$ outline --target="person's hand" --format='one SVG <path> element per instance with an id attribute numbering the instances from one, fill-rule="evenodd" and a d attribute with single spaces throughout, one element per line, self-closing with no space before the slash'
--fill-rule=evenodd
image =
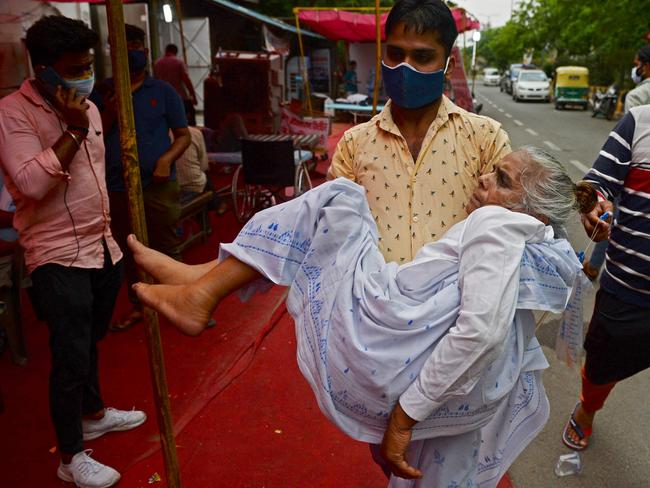
<path id="1" fill-rule="evenodd" d="M 393 474 L 404 479 L 414 479 L 423 477 L 421 471 L 409 465 L 406 459 L 406 453 L 410 443 L 412 434 L 412 428 L 416 421 L 408 416 L 398 402 L 390 416 L 388 425 L 385 432 L 381 445 L 381 454 L 388 463 Z"/>
<path id="2" fill-rule="evenodd" d="M 593 241 L 598 242 L 606 239 L 609 237 L 610 223 L 612 219 L 613 209 L 613 203 L 607 200 L 598 202 L 592 211 L 586 214 L 581 215 L 582 224 L 588 237 L 592 238 Z M 609 211 L 610 215 L 606 220 L 600 220 L 600 216 Z"/>
<path id="3" fill-rule="evenodd" d="M 163 155 L 158 160 L 156 163 L 153 174 L 153 178 L 155 183 L 159 183 L 168 181 L 170 177 L 171 171 L 171 166 L 172 162 L 170 161 Z"/>
<path id="4" fill-rule="evenodd" d="M 86 101 L 85 97 L 80 96 L 76 93 L 76 89 L 67 89 L 59 85 L 56 90 L 54 97 L 54 102 L 56 107 L 63 117 L 67 125 L 89 128 L 88 110 L 90 106 Z"/>

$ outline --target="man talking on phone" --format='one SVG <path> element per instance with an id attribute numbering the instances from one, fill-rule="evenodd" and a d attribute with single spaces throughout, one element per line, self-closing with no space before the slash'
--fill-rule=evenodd
<path id="1" fill-rule="evenodd" d="M 0 163 L 7 187 L 16 205 L 14 221 L 33 283 L 33 302 L 37 315 L 47 323 L 50 335 L 51 363 L 49 392 L 50 410 L 61 458 L 57 473 L 59 478 L 83 488 L 110 487 L 121 478 L 117 471 L 94 460 L 84 448 L 84 442 L 109 432 L 127 430 L 142 424 L 147 419 L 144 412 L 105 408 L 100 392 L 98 372 L 97 342 L 105 335 L 122 279 L 122 254 L 111 233 L 108 195 L 105 180 L 105 165 L 101 118 L 96 106 L 86 99 L 92 89 L 94 80 L 92 49 L 98 41 L 97 34 L 80 21 L 60 16 L 40 18 L 26 33 L 26 44 L 36 76 L 23 82 L 19 90 L 0 100 Z"/>

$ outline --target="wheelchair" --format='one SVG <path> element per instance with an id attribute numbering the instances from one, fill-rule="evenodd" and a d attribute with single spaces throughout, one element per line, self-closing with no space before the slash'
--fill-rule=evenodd
<path id="1" fill-rule="evenodd" d="M 258 211 L 301 195 L 312 187 L 307 165 L 314 155 L 308 150 L 294 150 L 293 139 L 288 136 L 269 136 L 265 138 L 242 139 L 242 164 L 238 166 L 233 176 L 231 191 L 235 216 L 239 222 L 243 223 L 248 220 Z M 291 194 L 287 195 L 287 187 L 292 187 Z"/>

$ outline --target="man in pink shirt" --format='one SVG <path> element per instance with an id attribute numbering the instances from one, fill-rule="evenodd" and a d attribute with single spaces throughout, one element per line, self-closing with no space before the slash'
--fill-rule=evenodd
<path id="1" fill-rule="evenodd" d="M 27 31 L 26 40 L 36 78 L 25 80 L 18 91 L 0 100 L 0 163 L 7 187 L 16 205 L 14 221 L 33 283 L 33 303 L 38 316 L 47 322 L 50 334 L 51 363 L 50 382 L 50 412 L 56 433 L 61 460 L 57 473 L 58 477 L 84 488 L 110 487 L 120 479 L 118 472 L 92 459 L 84 449 L 83 441 L 94 439 L 108 432 L 134 428 L 146 420 L 145 412 L 105 408 L 100 393 L 97 365 L 97 342 L 105 335 L 122 279 L 122 253 L 111 235 L 101 118 L 96 106 L 86 100 L 94 81 L 92 49 L 99 37 L 82 22 L 59 16 L 41 18 Z"/>
<path id="2" fill-rule="evenodd" d="M 154 76 L 159 79 L 168 82 L 177 92 L 183 101 L 186 114 L 189 126 L 196 126 L 195 110 L 194 107 L 197 103 L 195 91 L 188 73 L 188 69 L 185 63 L 177 57 L 178 51 L 178 47 L 174 44 L 167 44 L 165 51 L 165 55 L 154 64 Z"/>

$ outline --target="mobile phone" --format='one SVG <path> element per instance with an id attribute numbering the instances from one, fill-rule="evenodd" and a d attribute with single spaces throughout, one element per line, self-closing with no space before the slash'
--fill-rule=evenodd
<path id="1" fill-rule="evenodd" d="M 67 88 L 65 82 L 51 66 L 48 66 L 36 71 L 35 76 L 42 84 L 45 89 L 50 95 L 54 96 L 56 95 L 57 87 L 60 85 L 63 89 Z"/>

